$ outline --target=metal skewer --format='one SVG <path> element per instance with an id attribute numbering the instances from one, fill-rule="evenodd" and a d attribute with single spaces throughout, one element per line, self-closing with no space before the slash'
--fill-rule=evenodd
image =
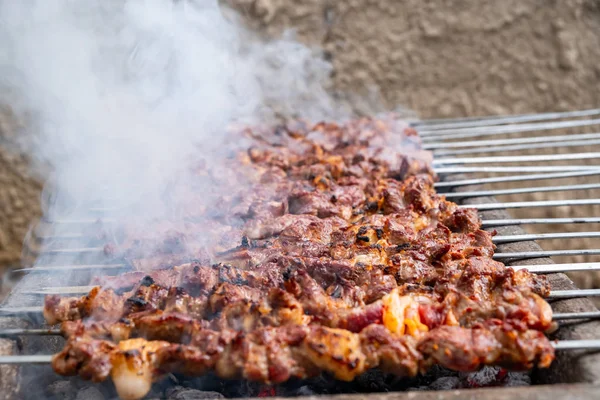
<path id="1" fill-rule="evenodd" d="M 468 166 L 470 167 L 462 166 L 456 166 L 438 167 L 434 168 L 435 172 L 439 174 L 470 173 L 479 173 L 477 172 L 492 173 L 517 172 L 519 173 L 528 172 L 557 172 L 580 171 L 587 171 L 598 170 L 599 166 L 573 165 L 564 166 L 559 166 Z"/>
<path id="2" fill-rule="evenodd" d="M 553 313 L 553 320 L 568 320 L 591 319 L 600 319 L 600 311 L 591 311 L 587 312 L 583 312 L 565 313 Z"/>
<path id="3" fill-rule="evenodd" d="M 58 336 L 62 335 L 61 331 L 54 328 L 46 329 L 24 328 L 22 329 L 0 329 L 0 337 L 34 336 Z M 562 313 L 553 313 L 553 320 L 559 321 L 585 319 L 600 319 L 600 311 L 590 311 L 586 312 Z M 590 292 L 592 296 L 596 296 L 600 295 L 600 289 L 590 289 L 586 290 L 573 290 L 553 291 L 549 298 L 554 299 L 578 297 L 582 297 L 587 296 L 586 292 Z M 0 313 L 3 313 L 3 309 L 0 309 Z M 38 307 L 39 311 L 43 310 Z"/>
<path id="4" fill-rule="evenodd" d="M 0 315 L 19 315 L 38 314 L 42 314 L 44 309 L 40 306 L 24 306 L 22 307 L 6 307 L 0 308 Z"/>
<path id="5" fill-rule="evenodd" d="M 559 299 L 581 297 L 596 297 L 600 296 L 600 289 L 575 289 L 571 290 L 561 290 L 551 291 L 548 297 L 550 299 Z"/>
<path id="6" fill-rule="evenodd" d="M 88 265 L 59 265 L 53 266 L 49 265 L 37 266 L 29 268 L 24 268 L 15 270 L 14 273 L 39 272 L 59 272 L 63 271 L 86 270 L 97 270 L 99 269 L 103 270 L 108 269 L 120 269 L 129 268 L 129 266 L 125 264 L 90 264 Z"/>
<path id="7" fill-rule="evenodd" d="M 600 237 L 600 232 L 575 232 L 573 233 L 526 234 L 520 235 L 515 235 L 497 236 L 493 237 L 493 242 L 497 244 L 525 241 L 544 239 L 595 237 Z M 573 250 L 541 251 L 537 252 L 533 251 L 509 253 L 496 253 L 493 257 L 497 259 L 520 258 L 530 258 L 545 257 L 555 255 L 589 255 L 600 254 L 600 249 L 585 249 L 581 250 Z M 56 272 L 55 268 L 59 271 L 92 270 L 106 267 L 109 269 L 123 269 L 128 267 L 124 264 L 104 265 L 75 265 L 71 266 L 65 265 L 57 267 L 40 267 L 29 268 L 17 270 L 19 272 Z M 588 267 L 581 267 L 585 270 L 594 270 L 597 266 L 600 270 L 600 263 L 575 263 L 573 264 L 552 264 L 552 268 L 560 268 L 561 265 L 569 266 L 567 270 L 571 271 L 574 266 L 588 264 Z M 510 266 L 516 269 L 523 268 L 540 267 L 538 266 Z M 31 290 L 26 293 L 33 294 Z M 560 269 L 556 272 L 563 272 Z M 595 266 L 590 268 L 590 264 Z M 76 286 L 71 288 L 78 288 Z"/>
<path id="8" fill-rule="evenodd" d="M 532 144 L 509 145 L 505 146 L 487 147 L 472 147 L 464 149 L 452 150 L 435 150 L 434 153 L 437 156 L 452 156 L 472 154 L 506 152 L 513 151 L 532 150 L 536 149 L 559 148 L 572 147 L 591 146 L 600 144 L 600 139 L 593 139 L 591 140 L 569 140 L 562 142 L 536 143 Z"/>
<path id="9" fill-rule="evenodd" d="M 587 232 L 563 232 L 553 233 L 531 234 L 506 235 L 494 236 L 492 239 L 493 243 L 498 244 L 516 242 L 539 240 L 564 239 L 587 238 L 596 238 L 600 237 L 600 231 L 591 231 Z M 128 268 L 123 264 L 96 264 L 98 265 L 60 266 L 36 267 L 17 270 L 15 272 L 32 272 L 69 271 L 78 269 L 85 270 L 94 268 L 105 269 L 115 269 Z M 76 253 L 76 254 L 93 253 L 100 253 L 104 250 L 101 246 L 94 248 L 51 249 L 42 251 L 42 253 L 49 254 Z M 598 200 L 591 204 L 600 204 L 600 199 L 596 199 Z M 486 209 L 497 209 L 494 206 Z M 506 222 L 503 222 L 502 225 L 510 225 Z M 490 228 L 490 225 L 485 226 Z"/>
<path id="10" fill-rule="evenodd" d="M 20 292 L 27 295 L 53 295 L 57 294 L 64 295 L 84 295 L 89 293 L 95 286 L 67 286 L 63 287 L 56 287 L 42 288 L 35 290 L 24 290 Z"/>
<path id="11" fill-rule="evenodd" d="M 582 110 L 562 112 L 536 113 L 510 115 L 508 116 L 493 116 L 471 117 L 455 118 L 427 119 L 412 122 L 412 126 L 417 127 L 421 127 L 418 131 L 436 130 L 454 128 L 460 128 L 480 126 L 485 126 L 525 122 L 539 121 L 566 118 L 572 118 L 588 116 L 600 115 L 600 109 L 589 109 L 587 110 Z"/>
<path id="12" fill-rule="evenodd" d="M 0 364 L 9 365 L 39 365 L 50 364 L 54 356 L 52 355 L 10 355 L 6 356 L 0 356 Z M 563 341 L 558 341 L 553 343 L 553 347 L 558 351 L 575 350 L 600 350 L 600 340 L 567 340 Z"/>
<path id="13" fill-rule="evenodd" d="M 85 248 L 81 248 L 63 249 L 48 249 L 43 251 L 44 253 L 57 254 L 73 254 L 96 253 L 103 253 L 104 251 L 104 247 L 89 247 Z"/>
<path id="14" fill-rule="evenodd" d="M 559 256 L 591 255 L 600 255 L 600 249 L 579 249 L 575 250 L 548 250 L 532 251 L 499 253 L 495 253 L 492 257 L 497 260 L 516 258 L 537 258 Z"/>
<path id="15" fill-rule="evenodd" d="M 479 185 L 489 183 L 500 183 L 537 180 L 554 179 L 577 177 L 597 175 L 600 175 L 600 168 L 589 171 L 572 171 L 557 173 L 538 174 L 518 175 L 503 176 L 497 177 L 477 178 L 451 181 L 437 182 L 433 185 L 437 188 L 441 188 L 445 187 L 449 188 L 454 187 L 474 185 Z"/>
<path id="16" fill-rule="evenodd" d="M 53 219 L 51 220 L 44 217 L 42 221 L 49 224 L 55 224 L 60 223 L 58 224 L 75 225 L 80 225 L 101 224 L 112 223 L 116 222 L 116 219 L 110 218 L 95 218 L 89 219 L 85 218 L 77 219 L 63 219 L 59 220 Z"/>
<path id="17" fill-rule="evenodd" d="M 443 130 L 441 129 L 434 131 L 420 130 L 419 134 L 422 138 L 423 142 L 448 139 L 459 139 L 488 136 L 503 134 L 549 130 L 597 125 L 600 124 L 600 119 L 588 119 L 586 120 L 576 120 L 533 123 L 513 125 L 492 126 L 459 128 Z"/>
<path id="18" fill-rule="evenodd" d="M 85 295 L 96 286 L 72 286 L 70 287 L 55 287 L 41 288 L 37 290 L 22 291 L 23 294 L 50 295 Z M 600 289 L 575 289 L 573 290 L 560 290 L 552 291 L 549 298 L 585 297 L 589 296 L 593 297 L 600 296 Z M 0 331 L 0 337 L 2 332 Z"/>
<path id="19" fill-rule="evenodd" d="M 551 186 L 504 189 L 461 192 L 454 192 L 443 194 L 447 199 L 458 198 L 483 197 L 490 196 L 490 197 L 502 195 L 520 194 L 529 193 L 540 193 L 544 192 L 565 191 L 584 190 L 600 188 L 600 183 L 593 183 L 589 184 L 581 184 L 571 185 Z"/>
<path id="20" fill-rule="evenodd" d="M 525 269 L 532 273 L 544 274 L 551 273 L 557 273 L 577 271 L 596 271 L 600 270 L 600 262 L 591 262 L 585 263 L 574 263 L 552 264 L 524 265 L 509 266 L 515 270 Z"/>
<path id="21" fill-rule="evenodd" d="M 538 240 L 563 239 L 586 238 L 593 238 L 600 237 L 600 232 L 594 231 L 596 232 L 564 232 L 554 233 L 532 234 L 507 235 L 503 236 L 496 236 L 491 239 L 496 244 L 527 241 Z"/>
<path id="22" fill-rule="evenodd" d="M 54 234 L 41 234 L 36 232 L 32 237 L 32 239 L 45 241 L 43 240 L 75 240 L 80 239 L 93 240 L 93 238 L 88 235 L 86 235 L 79 233 L 70 233 L 60 234 L 62 233 Z"/>
<path id="23" fill-rule="evenodd" d="M 592 340 L 564 340 L 553 343 L 555 349 L 560 351 L 569 350 L 600 350 L 600 340 L 590 339 Z"/>
<path id="24" fill-rule="evenodd" d="M 12 364 L 29 365 L 50 364 L 52 361 L 53 355 L 16 355 L 12 356 L 0 356 L 0 364 Z"/>
<path id="25" fill-rule="evenodd" d="M 29 336 L 57 336 L 61 335 L 60 330 L 54 329 L 42 329 L 28 328 L 20 329 L 0 329 L 0 337 L 6 337 Z"/>
<path id="26" fill-rule="evenodd" d="M 482 220 L 482 227 L 486 228 L 493 227 L 516 225 L 541 224 L 577 224 L 596 223 L 600 223 L 600 217 L 581 217 L 579 218 L 543 218 L 521 219 L 506 219 L 486 220 Z"/>
<path id="27" fill-rule="evenodd" d="M 484 149 L 497 148 L 500 146 L 522 144 L 530 144 L 545 143 L 560 142 L 561 146 L 564 142 L 571 141 L 577 141 L 593 139 L 600 139 L 600 133 L 583 133 L 585 134 L 565 135 L 555 135 L 539 136 L 519 138 L 509 138 L 486 140 L 460 141 L 458 142 L 447 142 L 425 143 L 422 148 L 429 150 L 462 148 L 467 147 L 476 147 Z"/>
<path id="28" fill-rule="evenodd" d="M 534 201 L 513 202 L 497 203 L 470 204 L 464 205 L 459 205 L 460 208 L 475 208 L 479 210 L 487 210 L 510 209 L 521 208 L 544 207 L 557 207 L 564 206 L 587 205 L 600 205 L 600 199 L 568 199 L 564 200 L 556 200 Z"/>
<path id="29" fill-rule="evenodd" d="M 61 335 L 60 330 L 52 328 L 45 329 L 43 328 L 17 328 L 15 329 L 0 329 L 0 337 L 29 336 Z M 550 292 L 549 299 L 561 299 L 577 297 L 595 297 L 600 296 L 600 289 L 573 289 L 571 290 L 555 290 Z M 553 313 L 553 320 L 593 319 L 600 318 L 600 311 L 592 311 L 588 312 L 562 313 Z M 85 295 L 93 286 L 80 286 L 82 287 L 56 288 L 46 288 L 40 289 L 39 293 L 54 294 L 72 294 L 77 291 Z M 0 308 L 0 314 L 9 315 L 13 315 L 39 313 L 43 313 L 43 308 L 38 306 L 32 307 Z M 535 267 L 542 267 L 541 270 L 546 270 L 549 265 L 534 265 L 532 266 L 522 266 L 512 267 L 517 269 L 526 268 L 531 270 Z M 557 264 L 553 266 L 559 266 L 562 264 Z"/>
<path id="30" fill-rule="evenodd" d="M 433 165 L 477 164 L 480 163 L 490 163 L 494 164 L 499 163 L 525 162 L 560 161 L 572 160 L 595 159 L 600 158 L 600 153 L 596 152 L 585 152 L 583 153 L 553 154 L 533 155 L 503 156 L 476 157 L 456 158 L 451 157 L 447 158 L 437 158 L 432 161 Z"/>

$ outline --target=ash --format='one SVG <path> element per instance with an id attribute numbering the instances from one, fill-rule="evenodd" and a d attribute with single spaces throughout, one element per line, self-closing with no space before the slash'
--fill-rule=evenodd
<path id="1" fill-rule="evenodd" d="M 531 385 L 531 379 L 527 373 L 512 372 L 496 367 L 486 367 L 475 373 L 459 373 L 435 366 L 425 375 L 409 379 L 404 379 L 385 374 L 378 370 L 372 370 L 362 375 L 352 382 L 342 382 L 324 374 L 318 377 L 304 380 L 292 380 L 281 385 L 269 386 L 243 381 L 226 381 L 211 375 L 200 378 L 190 379 L 180 376 L 170 375 L 162 381 L 155 384 L 151 393 L 147 396 L 148 400 L 166 399 L 171 400 L 194 400 L 251 397 L 291 397 L 317 395 L 328 395 L 344 393 L 367 393 L 401 391 L 416 391 L 445 390 L 499 386 L 503 387 Z M 58 379 L 47 385 L 43 393 L 27 390 L 22 394 L 24 399 L 38 399 L 42 397 L 54 400 L 105 400 L 118 398 L 110 382 L 94 385 L 76 378 Z"/>

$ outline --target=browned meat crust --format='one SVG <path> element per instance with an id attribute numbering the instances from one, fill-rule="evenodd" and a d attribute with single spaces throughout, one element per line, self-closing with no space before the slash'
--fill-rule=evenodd
<path id="1" fill-rule="evenodd" d="M 176 372 L 197 377 L 211 371 L 224 378 L 241 378 L 273 384 L 285 381 L 292 377 L 305 378 L 327 371 L 340 380 L 351 380 L 368 369 L 377 367 L 400 376 L 414 376 L 434 363 L 460 371 L 471 371 L 483 365 L 499 365 L 519 369 L 548 366 L 552 360 L 552 347 L 540 331 L 519 329 L 493 320 L 472 329 L 446 326 L 427 333 L 419 341 L 409 335 L 397 336 L 381 325 L 370 325 L 358 333 L 315 325 L 291 325 L 256 329 L 249 333 L 226 330 L 219 331 L 201 330 L 191 335 L 190 344 L 183 345 L 161 340 L 130 339 L 116 343 L 83 336 L 75 336 L 69 340 L 63 351 L 53 358 L 54 370 L 63 375 L 78 375 L 100 381 L 110 376 L 115 380 L 122 379 L 125 374 L 130 381 L 128 385 L 116 385 L 120 395 L 129 390 L 134 381 L 150 382 L 169 372 Z"/>
<path id="2" fill-rule="evenodd" d="M 434 176 L 415 132 L 392 119 L 362 119 L 342 125 L 297 123 L 275 129 L 247 129 L 242 132 L 253 143 L 247 151 L 228 161 L 228 171 L 210 165 L 200 168 L 198 177 L 223 180 L 219 193 L 205 194 L 215 201 L 213 207 L 196 207 L 192 200 L 201 194 L 191 192 L 186 224 L 174 232 L 171 225 L 163 239 L 148 238 L 128 226 L 121 245 L 106 250 L 127 260 L 137 271 L 119 276 L 98 278 L 92 284 L 100 286 L 81 298 L 46 297 L 45 316 L 49 324 L 61 322 L 68 344 L 53 360 L 56 372 L 96 380 L 112 377 L 122 398 L 140 398 L 154 381 L 169 371 L 197 375 L 212 371 L 223 378 L 242 378 L 275 384 L 293 377 L 303 378 L 326 371 L 341 379 L 350 380 L 367 369 L 376 367 L 395 374 L 412 376 L 436 363 L 463 372 L 485 365 L 500 365 L 516 369 L 549 366 L 554 350 L 542 332 L 553 328 L 551 308 L 542 298 L 550 293 L 546 278 L 523 271 L 516 272 L 493 260 L 492 233 L 483 231 L 476 210 L 460 208 L 434 192 Z"/>

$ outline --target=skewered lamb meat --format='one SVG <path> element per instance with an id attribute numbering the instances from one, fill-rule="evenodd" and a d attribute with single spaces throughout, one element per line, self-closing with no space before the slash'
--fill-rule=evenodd
<path id="1" fill-rule="evenodd" d="M 144 339 L 129 339 L 118 343 L 81 336 L 71 338 L 61 353 L 53 358 L 53 367 L 59 373 L 65 375 L 79 375 L 99 382 L 111 375 L 120 396 L 125 399 L 142 398 L 149 390 L 152 382 L 169 372 L 177 372 L 192 376 L 202 375 L 212 370 L 222 378 L 241 378 L 273 384 L 285 381 L 292 377 L 307 378 L 325 371 L 342 380 L 351 380 L 368 369 L 376 367 L 399 376 L 414 376 L 429 365 L 436 364 L 462 371 L 471 371 L 483 365 L 500 365 L 516 369 L 528 369 L 534 366 L 547 367 L 552 360 L 552 346 L 541 332 L 514 327 L 495 319 L 469 329 L 458 327 L 444 327 L 426 333 L 420 341 L 409 335 L 396 335 L 380 325 L 370 325 L 358 333 L 315 325 L 292 325 L 257 329 L 249 333 L 244 333 L 226 330 L 221 331 L 201 330 L 192 337 L 190 346 L 164 341 L 148 341 Z"/>
<path id="2" fill-rule="evenodd" d="M 435 193 L 429 154 L 420 151 L 417 133 L 391 118 L 378 120 L 366 118 L 340 125 L 296 123 L 274 129 L 258 128 L 240 130 L 253 143 L 249 149 L 217 166 L 202 166 L 198 178 L 219 180 L 219 190 L 207 194 L 215 205 L 196 207 L 191 200 L 183 212 L 185 220 L 179 228 L 166 223 L 164 240 L 158 240 L 132 225 L 125 225 L 122 243 L 110 253 L 131 265 L 136 272 L 93 280 L 98 287 L 82 298 L 46 297 L 44 314 L 49 324 L 60 323 L 68 343 L 52 364 L 58 373 L 99 381 L 112 377 L 121 398 L 136 399 L 146 395 L 152 382 L 171 371 L 197 376 L 211 371 L 224 378 L 242 378 L 271 384 L 327 372 L 342 380 L 350 380 L 372 367 L 401 376 L 413 376 L 435 364 L 461 371 L 472 371 L 483 365 L 500 365 L 518 370 L 550 365 L 554 350 L 543 333 L 553 328 L 551 308 L 542 298 L 550 293 L 547 280 L 523 270 L 517 272 L 493 260 L 492 234 L 484 231 L 475 210 L 461 208 Z M 191 187 L 189 199 L 199 198 Z"/>

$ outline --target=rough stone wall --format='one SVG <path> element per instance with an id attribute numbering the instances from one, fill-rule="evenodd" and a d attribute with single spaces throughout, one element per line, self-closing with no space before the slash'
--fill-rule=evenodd
<path id="1" fill-rule="evenodd" d="M 334 82 L 338 88 L 348 91 L 363 91 L 370 86 L 380 87 L 387 106 L 403 105 L 416 111 L 423 117 L 441 117 L 547 111 L 591 107 L 599 104 L 600 91 L 588 89 L 596 86 L 600 79 L 600 2 L 587 0 L 365 0 L 226 0 L 249 17 L 253 26 L 275 36 L 285 27 L 294 27 L 302 40 L 324 47 L 335 68 Z"/>
<path id="2" fill-rule="evenodd" d="M 600 58 L 600 1 L 594 0 L 333 0 L 223 0 L 238 9 L 246 18 L 249 24 L 269 36 L 278 36 L 285 28 L 294 27 L 302 41 L 322 47 L 334 66 L 333 82 L 337 88 L 351 93 L 366 93 L 374 87 L 380 90 L 384 103 L 390 107 L 401 105 L 415 110 L 423 117 L 440 117 L 568 110 L 599 106 Z M 0 149 L 0 264 L 7 266 L 17 264 L 23 239 L 30 221 L 39 214 L 38 202 L 41 185 L 27 174 L 26 157 Z M 0 118 L 0 139 L 15 132 L 12 126 Z M 600 215 L 598 207 L 577 210 L 580 215 Z M 580 242 L 580 247 L 600 247 L 590 240 Z M 564 210 L 550 211 L 535 211 L 546 215 L 550 212 L 564 213 Z"/>
<path id="3" fill-rule="evenodd" d="M 31 173 L 27 156 L 19 150 L 16 144 L 19 130 L 16 122 L 10 115 L 7 109 L 0 108 L 0 160 L 0 274 L 4 271 L 6 267 L 15 267 L 19 265 L 23 240 L 28 231 L 31 224 L 40 214 L 40 196 L 42 185 Z"/>

